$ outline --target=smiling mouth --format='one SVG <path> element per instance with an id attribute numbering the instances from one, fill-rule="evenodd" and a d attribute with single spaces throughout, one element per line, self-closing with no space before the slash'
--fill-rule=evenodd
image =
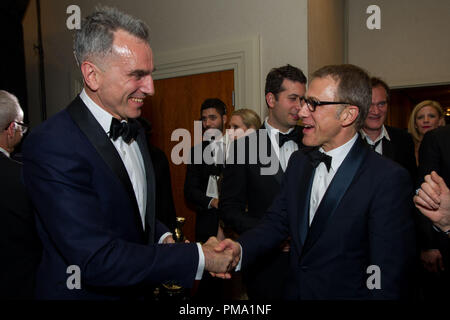
<path id="1" fill-rule="evenodd" d="M 137 103 L 142 103 L 144 102 L 144 98 L 141 98 L 131 97 L 130 100 Z"/>

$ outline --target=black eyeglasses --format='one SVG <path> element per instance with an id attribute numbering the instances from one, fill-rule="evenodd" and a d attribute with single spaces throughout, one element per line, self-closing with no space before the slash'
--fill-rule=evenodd
<path id="1" fill-rule="evenodd" d="M 27 132 L 28 128 L 28 127 L 25 123 L 17 121 L 13 121 L 13 123 L 15 123 L 19 125 L 21 129 L 23 135 L 24 134 Z M 8 126 L 3 130 L 5 130 L 9 127 L 9 123 Z"/>
<path id="2" fill-rule="evenodd" d="M 305 102 L 308 108 L 311 112 L 315 112 L 317 106 L 329 105 L 333 105 L 344 104 L 351 105 L 351 103 L 347 102 L 326 101 L 321 101 L 311 97 L 308 98 L 304 97 L 299 97 L 300 103 L 302 106 Z"/>

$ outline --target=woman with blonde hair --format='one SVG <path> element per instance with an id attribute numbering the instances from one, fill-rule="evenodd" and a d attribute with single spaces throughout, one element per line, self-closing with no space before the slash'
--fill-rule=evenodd
<path id="1" fill-rule="evenodd" d="M 425 100 L 416 105 L 413 110 L 410 117 L 408 125 L 408 131 L 412 136 L 414 141 L 415 147 L 416 164 L 418 165 L 418 151 L 422 140 L 425 133 L 440 126 L 445 126 L 444 112 L 439 102 L 431 100 Z"/>
<path id="2" fill-rule="evenodd" d="M 256 112 L 250 109 L 245 108 L 239 109 L 234 111 L 231 116 L 230 125 L 230 130 L 229 132 L 231 137 L 235 138 L 239 138 L 252 132 L 258 130 L 261 126 L 261 122 L 260 118 Z M 247 130 L 252 129 L 249 131 Z"/>

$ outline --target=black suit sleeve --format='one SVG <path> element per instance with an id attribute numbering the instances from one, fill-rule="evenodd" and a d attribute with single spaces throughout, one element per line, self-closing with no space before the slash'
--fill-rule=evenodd
<path id="1" fill-rule="evenodd" d="M 440 172 L 441 165 L 440 160 L 440 155 L 441 153 L 437 139 L 433 132 L 426 134 L 423 139 L 419 149 L 419 163 L 417 184 L 417 188 L 423 183 L 425 175 L 429 174 L 433 171 Z M 416 219 L 418 238 L 418 242 L 420 249 L 425 250 L 438 248 L 438 244 L 439 240 L 438 235 L 433 229 L 431 221 L 423 215 L 416 209 Z"/>
<path id="2" fill-rule="evenodd" d="M 194 148 L 201 146 L 197 146 L 191 149 L 191 163 L 187 165 L 186 175 L 184 187 L 184 194 L 187 201 L 195 205 L 198 210 L 204 210 L 208 209 L 209 204 L 212 198 L 207 196 L 206 195 L 207 182 L 205 185 L 205 181 L 208 181 L 209 177 L 210 176 L 206 177 L 203 168 L 204 164 L 194 164 Z"/>

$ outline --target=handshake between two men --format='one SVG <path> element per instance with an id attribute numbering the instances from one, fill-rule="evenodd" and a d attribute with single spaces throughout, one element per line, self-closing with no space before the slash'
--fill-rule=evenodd
<path id="1" fill-rule="evenodd" d="M 202 245 L 202 247 L 205 259 L 205 270 L 209 271 L 212 276 L 217 277 L 224 279 L 231 279 L 231 272 L 235 269 L 238 264 L 240 260 L 241 252 L 241 247 L 238 243 L 233 241 L 230 239 L 226 239 L 220 242 L 216 237 L 210 237 L 206 243 Z"/>

